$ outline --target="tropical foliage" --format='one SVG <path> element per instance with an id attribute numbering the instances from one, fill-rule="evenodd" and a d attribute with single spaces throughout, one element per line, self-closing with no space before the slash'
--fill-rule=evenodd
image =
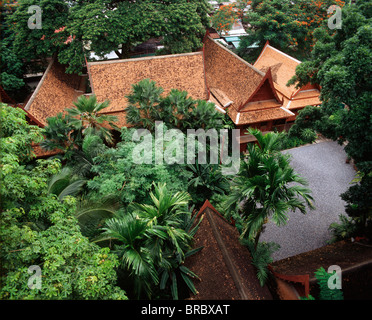
<path id="1" fill-rule="evenodd" d="M 86 53 L 88 57 L 92 51 L 99 57 L 114 51 L 121 58 L 129 58 L 132 47 L 153 37 L 163 37 L 164 53 L 179 53 L 199 49 L 202 45 L 201 41 L 209 22 L 207 14 L 209 10 L 208 5 L 205 1 L 199 0 L 195 1 L 177 0 L 162 2 L 151 0 L 135 1 L 137 2 L 96 0 L 85 2 L 78 1 L 50 0 L 41 3 L 34 0 L 23 0 L 18 2 L 17 8 L 10 18 L 15 32 L 14 46 L 20 58 L 28 59 L 46 57 L 57 54 L 59 62 L 68 65 L 67 72 L 82 73 Z M 28 29 L 27 24 L 29 17 L 28 8 L 32 5 L 39 5 L 42 11 L 42 29 Z"/>
<path id="2" fill-rule="evenodd" d="M 41 129 L 28 124 L 23 110 L 1 104 L 1 113 L 2 135 L 0 140 L 1 148 L 0 166 L 1 178 L 1 211 L 0 236 L 2 244 L 0 254 L 2 263 L 1 274 L 2 287 L 0 293 L 1 299 L 127 299 L 125 292 L 117 286 L 117 278 L 116 269 L 119 263 L 116 256 L 94 244 L 90 243 L 88 239 L 82 235 L 75 216 L 76 200 L 71 197 L 64 197 L 62 201 L 50 192 L 50 178 L 61 171 L 61 162 L 57 159 L 39 160 L 33 161 L 31 142 L 39 142 L 42 138 Z M 39 266 L 41 270 L 41 287 L 32 289 L 27 286 L 31 276 L 28 272 L 28 268 L 34 265 Z"/>
<path id="3" fill-rule="evenodd" d="M 251 8 L 244 17 L 242 22 L 251 25 L 247 30 L 249 36 L 243 37 L 238 52 L 239 54 L 250 62 L 254 62 L 266 41 L 269 41 L 271 45 L 288 54 L 301 60 L 307 58 L 314 45 L 314 30 L 319 27 L 323 26 L 327 27 L 327 20 L 331 15 L 327 13 L 327 9 L 332 5 L 343 6 L 345 2 L 336 0 L 324 1 L 314 0 L 310 1 L 306 0 L 295 1 L 265 0 L 253 0 L 251 4 Z M 253 44 L 258 44 L 257 50 L 247 50 L 248 47 Z"/>
<path id="4" fill-rule="evenodd" d="M 99 113 L 109 106 L 109 100 L 102 103 L 97 102 L 95 95 L 87 97 L 83 94 L 74 103 L 74 107 L 66 109 L 67 114 L 59 113 L 54 117 L 47 118 L 47 124 L 44 129 L 45 138 L 40 145 L 47 150 L 53 150 L 58 149 L 64 152 L 65 158 L 69 158 L 78 151 L 82 151 L 83 142 L 86 136 L 96 136 L 103 139 L 108 145 L 112 145 L 114 141 L 111 130 L 118 129 L 115 123 L 118 117 Z"/>
<path id="5" fill-rule="evenodd" d="M 149 79 L 145 79 L 133 85 L 131 94 L 127 96 L 129 103 L 126 112 L 127 123 L 139 128 L 143 128 L 154 131 L 156 121 L 162 121 L 169 129 L 173 128 L 177 128 L 186 133 L 187 129 L 201 128 L 205 130 L 212 129 L 222 129 L 224 116 L 216 110 L 214 103 L 210 103 L 203 100 L 195 100 L 188 96 L 188 92 L 172 89 L 168 95 L 164 97 L 162 96 L 163 88 L 157 86 L 155 82 Z"/>
<path id="6" fill-rule="evenodd" d="M 306 206 L 313 209 L 312 198 L 305 179 L 296 174 L 290 165 L 289 156 L 278 152 L 280 142 L 278 133 L 269 133 L 263 136 L 260 131 L 252 129 L 249 132 L 254 135 L 258 141 L 257 145 L 252 144 L 248 145 L 248 155 L 241 165 L 239 173 L 233 178 L 230 192 L 226 201 L 226 209 L 231 212 L 238 223 L 241 234 L 241 238 L 246 238 L 254 242 L 256 249 L 261 234 L 264 230 L 265 224 L 270 220 L 279 226 L 285 224 L 288 219 L 288 212 L 298 210 L 302 213 L 306 213 Z"/>
<path id="7" fill-rule="evenodd" d="M 165 184 L 158 184 L 150 195 L 152 201 L 151 205 L 134 203 L 130 205 L 129 213 L 115 217 L 106 221 L 103 234 L 94 242 L 110 240 L 116 242 L 115 251 L 119 257 L 125 276 L 130 278 L 133 285 L 134 293 L 138 299 L 143 293 L 150 299 L 155 287 L 159 285 L 161 290 L 167 288 L 167 279 L 171 280 L 170 288 L 173 298 L 178 300 L 177 272 L 195 294 L 195 288 L 189 277 L 198 277 L 183 264 L 184 260 L 190 253 L 194 230 L 188 233 L 183 222 L 191 220 L 191 214 L 188 210 L 187 204 L 191 199 L 187 193 L 181 192 L 170 195 Z M 186 222 L 189 229 L 191 223 Z"/>

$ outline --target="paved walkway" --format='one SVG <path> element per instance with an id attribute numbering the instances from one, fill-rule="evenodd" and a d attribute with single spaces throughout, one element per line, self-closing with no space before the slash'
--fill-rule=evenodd
<path id="1" fill-rule="evenodd" d="M 269 222 L 260 240 L 269 242 L 272 241 L 280 244 L 281 248 L 273 255 L 274 261 L 278 260 L 324 246 L 331 237 L 328 227 L 333 222 L 339 222 L 339 215 L 345 213 L 344 206 L 345 204 L 340 197 L 340 194 L 344 192 L 349 188 L 351 180 L 355 177 L 355 171 L 351 164 L 345 164 L 346 156 L 343 147 L 332 141 L 322 141 L 316 144 L 308 145 L 283 151 L 292 155 L 291 164 L 295 171 L 303 177 L 307 179 L 314 199 L 315 210 L 309 210 L 305 216 L 298 211 L 290 212 L 287 225 L 280 227 L 275 226 L 273 223 Z"/>

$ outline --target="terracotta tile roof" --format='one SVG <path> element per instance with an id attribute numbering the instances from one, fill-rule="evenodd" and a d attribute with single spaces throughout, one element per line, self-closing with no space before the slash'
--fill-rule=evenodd
<path id="1" fill-rule="evenodd" d="M 254 65 L 256 67 L 265 72 L 271 69 L 273 84 L 279 98 L 283 100 L 283 107 L 289 110 L 299 109 L 309 105 L 320 105 L 321 103 L 319 98 L 320 94 L 319 87 L 316 85 L 308 84 L 297 90 L 294 85 L 287 87 L 286 83 L 295 75 L 296 67 L 302 62 L 282 52 L 266 43 L 260 55 Z"/>
<path id="2" fill-rule="evenodd" d="M 33 144 L 32 147 L 34 153 L 37 159 L 38 158 L 49 157 L 55 155 L 62 153 L 63 153 L 63 151 L 59 149 L 51 150 L 48 151 L 44 149 L 38 144 Z"/>
<path id="3" fill-rule="evenodd" d="M 266 109 L 277 108 L 281 106 L 281 103 L 276 100 L 272 99 L 271 100 L 257 101 L 250 102 L 245 105 L 240 111 L 241 112 L 253 111 Z"/>
<path id="4" fill-rule="evenodd" d="M 208 99 L 208 93 L 204 75 L 203 56 L 201 51 L 194 53 L 139 58 L 100 62 L 91 62 L 87 64 L 91 75 L 91 84 L 93 92 L 97 96 L 97 100 L 101 102 L 108 99 L 110 104 L 106 111 L 122 111 L 127 105 L 126 95 L 130 94 L 133 85 L 144 79 L 148 78 L 164 89 L 164 94 L 169 93 L 171 89 L 186 90 L 193 99 Z"/>
<path id="5" fill-rule="evenodd" d="M 224 92 L 216 88 L 210 88 L 210 91 L 211 95 L 209 96 L 213 96 L 219 103 L 219 104 L 225 108 L 231 105 L 233 102 Z"/>
<path id="6" fill-rule="evenodd" d="M 308 90 L 300 90 L 295 93 L 292 97 L 292 99 L 303 99 L 308 98 L 319 97 L 320 93 L 320 91 L 316 89 L 310 89 Z"/>
<path id="7" fill-rule="evenodd" d="M 291 117 L 292 113 L 282 109 L 282 97 L 277 94 L 272 76 L 271 67 L 262 72 L 248 63 L 215 41 L 210 37 L 206 37 L 204 44 L 205 64 L 206 76 L 211 95 L 215 97 L 222 105 L 228 105 L 228 114 L 235 124 L 240 125 L 247 125 L 253 123 Z"/>
<path id="8" fill-rule="evenodd" d="M 226 113 L 226 111 L 223 105 L 211 94 L 210 94 L 208 102 L 213 102 L 215 105 L 218 111 L 222 113 Z"/>
<path id="9" fill-rule="evenodd" d="M 271 68 L 273 80 L 277 85 L 277 89 L 288 98 L 291 98 L 292 93 L 296 91 L 295 86 L 293 85 L 289 87 L 286 86 L 287 83 L 295 74 L 296 67 L 302 62 L 282 52 L 266 43 L 260 55 L 254 64 L 254 66 L 264 72 Z"/>
<path id="10" fill-rule="evenodd" d="M 213 33 L 209 33 L 209 36 L 213 39 L 219 39 L 220 37 L 220 35 L 218 33 L 214 32 Z"/>
<path id="11" fill-rule="evenodd" d="M 81 77 L 74 74 L 65 74 L 65 67 L 55 60 L 53 58 L 33 94 L 25 107 L 29 114 L 39 122 L 44 125 L 46 124 L 46 120 L 48 117 L 55 116 L 58 112 L 63 112 L 65 108 L 71 107 L 73 103 L 82 92 L 77 91 L 80 85 Z"/>
<path id="12" fill-rule="evenodd" d="M 286 109 L 291 110 L 303 108 L 309 105 L 316 106 L 321 104 L 322 103 L 319 96 L 314 96 L 312 97 L 303 98 L 288 100 L 290 99 L 284 99 L 284 103 L 283 104 Z"/>
<path id="13" fill-rule="evenodd" d="M 217 89 L 223 92 L 233 101 L 235 106 L 238 107 L 245 103 L 260 83 L 265 74 L 236 55 L 222 45 L 212 39 L 211 37 L 207 36 L 204 42 L 205 69 L 207 82 L 209 88 Z"/>
<path id="14" fill-rule="evenodd" d="M 294 73 L 299 61 L 266 44 L 254 67 L 214 40 L 209 36 L 205 36 L 203 52 L 120 60 L 87 63 L 92 90 L 98 101 L 110 100 L 110 106 L 103 112 L 115 115 L 119 118 L 117 125 L 121 127 L 126 125 L 124 109 L 127 105 L 126 95 L 130 94 L 133 85 L 146 78 L 153 80 L 164 89 L 164 94 L 169 93 L 171 89 L 186 90 L 193 99 L 201 99 L 214 102 L 220 112 L 227 112 L 235 124 L 242 125 L 277 119 L 286 118 L 293 115 L 289 110 L 301 108 L 307 105 L 320 105 L 319 94 L 316 86 L 309 85 L 297 90 L 284 86 Z M 81 85 L 84 79 L 76 75 L 66 74 L 64 66 L 53 60 L 48 67 L 36 89 L 25 108 L 34 121 L 40 125 L 44 125 L 47 117 L 54 116 L 59 112 L 63 112 L 65 108 L 71 107 L 78 96 L 82 94 Z M 288 113 L 279 106 L 287 107 Z"/>
<path id="15" fill-rule="evenodd" d="M 126 126 L 126 127 L 130 127 L 132 126 L 131 124 L 127 124 L 126 119 L 126 115 L 124 111 L 115 111 L 111 112 L 107 112 L 102 114 L 106 114 L 118 117 L 117 118 L 117 121 L 113 123 L 116 125 L 116 126 L 120 128 Z M 102 125 L 107 128 L 112 129 L 110 125 L 107 123 L 103 123 Z"/>
<path id="16" fill-rule="evenodd" d="M 277 107 L 275 108 L 265 109 L 246 112 L 240 112 L 237 116 L 238 120 L 235 124 L 242 125 L 251 124 L 256 123 L 273 120 L 288 118 L 294 115 L 292 112 L 282 107 Z"/>
<path id="17" fill-rule="evenodd" d="M 277 94 L 273 81 L 272 77 L 271 68 L 269 68 L 259 84 L 255 90 L 248 99 L 238 110 L 241 111 L 246 108 L 247 105 L 253 102 L 264 102 L 269 100 L 271 101 L 275 101 L 279 106 L 283 101 L 279 97 Z"/>
<path id="18" fill-rule="evenodd" d="M 267 287 L 261 287 L 258 282 L 255 270 L 251 263 L 251 257 L 247 248 L 240 244 L 239 239 L 239 235 L 235 227 L 224 219 L 207 200 L 199 212 L 199 216 L 203 215 L 203 219 L 195 236 L 194 248 L 203 246 L 203 249 L 186 260 L 185 265 L 198 275 L 202 281 L 194 281 L 195 287 L 199 293 L 195 296 L 190 297 L 193 300 L 271 300 L 272 296 Z"/>

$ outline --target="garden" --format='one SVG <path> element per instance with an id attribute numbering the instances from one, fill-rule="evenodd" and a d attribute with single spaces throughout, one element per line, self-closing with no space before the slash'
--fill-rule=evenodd
<path id="1" fill-rule="evenodd" d="M 200 221 L 195 214 L 207 198 L 228 221 L 234 221 L 241 243 L 248 248 L 259 283 L 263 286 L 268 283 L 270 275 L 268 268 L 278 244 L 261 241 L 268 221 L 280 226 L 285 225 L 295 209 L 304 214 L 315 205 L 307 181 L 294 170 L 289 157 L 282 150 L 313 142 L 319 134 L 345 145 L 345 151 L 359 173 L 346 192 L 340 195 L 345 204 L 345 212 L 340 212 L 340 222 L 329 225 L 335 242 L 362 239 L 364 245 L 370 246 L 372 239 L 372 184 L 371 83 L 372 3 L 368 1 L 343 6 L 343 28 L 334 30 L 324 27 L 325 21 L 309 21 L 314 30 L 291 28 L 279 19 L 286 19 L 290 4 L 285 1 L 251 1 L 256 13 L 251 16 L 254 34 L 249 41 L 273 40 L 275 32 L 283 35 L 281 26 L 297 33 L 298 41 L 292 40 L 288 47 L 307 59 L 299 66 L 291 82 L 296 84 L 317 83 L 322 87 L 322 107 L 309 106 L 300 111 L 295 123 L 287 133 L 271 132 L 265 135 L 252 128 L 248 132 L 256 137 L 257 143 L 248 145 L 246 154 L 241 154 L 239 171 L 234 175 L 223 175 L 222 164 L 198 163 L 157 163 L 155 148 L 149 163 L 138 164 L 133 161 L 133 153 L 142 142 L 132 138 L 137 129 L 144 128 L 149 131 L 175 129 L 185 135 L 188 129 L 198 128 L 220 130 L 233 128 L 227 115 L 217 112 L 213 103 L 189 98 L 186 92 L 173 90 L 165 96 L 162 88 L 149 79 L 133 84 L 126 113 L 127 127 L 117 128 L 116 117 L 103 113 L 110 101 L 98 102 L 94 95 L 82 96 L 65 112 L 49 118 L 44 128 L 29 124 L 25 110 L 1 102 L 0 171 L 1 218 L 0 223 L 0 257 L 0 299 L 76 299 L 135 300 L 139 299 L 174 300 L 197 294 L 194 283 L 200 276 L 184 265 L 187 259 L 198 254 L 202 247 L 194 248 L 193 243 Z M 15 51 L 30 34 L 16 24 L 17 32 L 10 32 L 2 45 L 8 52 L 6 59 L 2 59 L 2 85 L 16 97 L 22 93 L 23 81 L 13 81 L 21 77 L 20 63 L 27 54 L 25 46 L 16 56 Z M 56 49 L 52 37 L 42 50 L 40 44 L 41 33 L 33 49 L 39 55 L 59 52 L 61 60 L 70 63 L 72 70 L 81 64 L 81 56 L 76 54 L 75 42 Z M 165 48 L 171 53 L 171 46 L 187 51 L 201 44 L 195 39 L 174 39 L 169 31 Z M 34 148 L 37 144 L 47 151 L 58 150 L 57 155 L 41 158 L 35 158 Z M 88 26 L 78 24 L 89 20 L 75 19 L 69 27 L 84 30 L 86 38 L 93 37 Z M 264 21 L 256 15 L 262 10 L 277 17 L 275 27 L 264 27 L 273 20 Z M 91 42 L 100 52 L 119 44 L 106 38 L 107 42 Z M 205 9 L 201 3 L 192 9 L 183 3 L 188 15 L 193 17 Z M 203 149 L 210 156 L 211 140 L 205 145 L 195 144 L 194 155 Z M 313 42 L 303 51 L 296 51 L 309 34 Z M 175 152 L 183 147 L 170 140 L 163 146 Z M 74 8 L 74 15 L 90 15 L 79 5 Z M 318 270 L 319 279 L 327 280 L 330 275 Z M 342 299 L 343 295 L 325 295 L 326 299 Z M 283 39 L 276 45 L 283 49 L 289 40 Z M 199 34 L 202 26 L 195 22 L 194 33 Z M 34 270 L 42 270 L 39 279 L 32 276 Z M 286 272 L 297 270 L 294 264 L 287 266 Z M 170 6 L 174 15 L 180 15 L 179 9 Z M 160 30 L 151 31 L 148 36 L 158 35 Z M 295 5 L 293 16 L 302 8 Z M 158 121 L 164 125 L 160 129 L 155 126 Z M 98 11 L 100 3 L 93 2 Z M 248 59 L 246 51 L 240 55 Z M 13 18 L 22 14 L 21 9 Z M 349 281 L 361 281 L 356 277 Z M 139 33 L 134 30 L 132 38 Z"/>

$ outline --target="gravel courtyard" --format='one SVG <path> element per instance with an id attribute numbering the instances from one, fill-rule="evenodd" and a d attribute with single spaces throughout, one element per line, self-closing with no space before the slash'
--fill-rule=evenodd
<path id="1" fill-rule="evenodd" d="M 295 171 L 303 177 L 307 179 L 314 199 L 315 210 L 309 210 L 305 216 L 299 211 L 289 212 L 289 219 L 287 225 L 278 227 L 269 221 L 264 232 L 261 236 L 260 241 L 275 242 L 282 247 L 272 255 L 275 261 L 324 246 L 331 237 L 328 227 L 333 222 L 339 222 L 339 215 L 344 212 L 344 201 L 340 198 L 340 194 L 344 192 L 349 188 L 351 180 L 354 178 L 356 173 L 351 164 L 345 163 L 346 157 L 343 147 L 332 141 L 325 141 L 284 151 L 282 152 L 292 154 L 291 164 Z"/>

